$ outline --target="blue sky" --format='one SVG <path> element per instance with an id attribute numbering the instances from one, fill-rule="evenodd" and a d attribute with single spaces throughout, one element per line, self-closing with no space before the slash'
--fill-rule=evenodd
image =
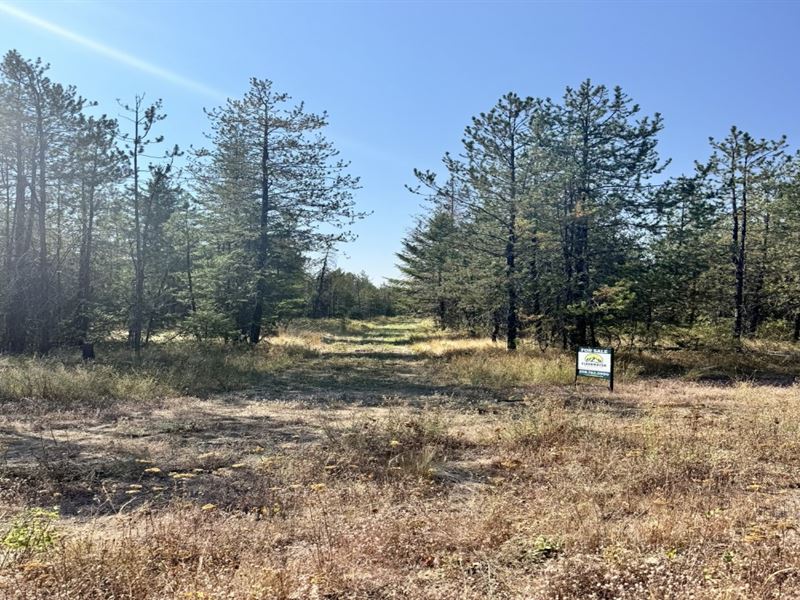
<path id="1" fill-rule="evenodd" d="M 358 241 L 347 246 L 338 264 L 351 271 L 366 271 L 375 281 L 396 274 L 394 255 L 420 204 L 403 186 L 413 182 L 412 168 L 437 167 L 444 151 L 457 151 L 463 129 L 472 115 L 491 107 L 498 97 L 511 89 L 522 95 L 559 97 L 565 87 L 588 77 L 611 86 L 619 84 L 648 113 L 660 111 L 665 119 L 660 152 L 673 160 L 671 175 L 690 170 L 694 160 L 707 157 L 707 136 L 721 137 L 733 123 L 761 138 L 787 134 L 794 148 L 800 140 L 800 1 L 770 2 L 255 2 L 0 2 L 0 50 L 15 48 L 28 58 L 40 56 L 52 65 L 51 76 L 58 81 L 75 84 L 83 96 L 100 102 L 102 110 L 117 115 L 116 98 L 128 99 L 143 91 L 151 98 L 162 97 L 168 117 L 161 126 L 169 144 L 202 145 L 207 124 L 202 108 L 217 105 L 225 95 L 241 95 L 250 76 L 273 79 L 277 88 L 305 101 L 310 110 L 330 112 L 330 135 L 362 180 L 357 205 L 374 214 L 356 226 Z M 29 15 L 26 19 L 2 10 L 3 5 Z"/>

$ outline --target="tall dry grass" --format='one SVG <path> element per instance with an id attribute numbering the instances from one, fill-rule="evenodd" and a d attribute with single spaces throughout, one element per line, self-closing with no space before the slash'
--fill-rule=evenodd
<path id="1" fill-rule="evenodd" d="M 664 384 L 659 388 L 636 387 L 621 395 L 627 413 L 614 406 L 571 403 L 559 397 L 498 412 L 441 407 L 432 414 L 397 407 L 376 417 L 340 418 L 330 427 L 320 412 L 318 443 L 266 449 L 245 459 L 237 468 L 215 464 L 211 473 L 179 481 L 184 493 L 156 510 L 146 503 L 128 516 L 100 525 L 59 525 L 64 535 L 53 549 L 19 554 L 0 573 L 0 590 L 10 598 L 219 598 L 363 597 L 474 598 L 790 598 L 800 593 L 797 474 L 800 468 L 797 390 L 771 390 L 768 396 L 747 386 L 722 390 L 700 386 Z M 205 477 L 216 482 L 206 496 L 195 495 Z"/>
<path id="2" fill-rule="evenodd" d="M 800 597 L 800 386 L 737 376 L 726 365 L 743 365 L 739 356 L 717 363 L 726 380 L 699 381 L 690 372 L 696 356 L 669 357 L 661 367 L 675 377 L 664 377 L 637 356 L 625 357 L 627 374 L 613 395 L 599 386 L 554 385 L 572 381 L 572 358 L 527 348 L 512 357 L 486 342 L 438 336 L 427 324 L 387 321 L 314 331 L 306 324 L 287 329 L 263 352 L 229 352 L 195 360 L 182 348 L 163 348 L 174 357 L 150 357 L 169 385 L 155 393 L 168 396 L 151 411 L 133 411 L 123 402 L 117 419 L 103 422 L 78 409 L 32 418 L 11 410 L 13 399 L 0 408 L 0 446 L 7 445 L 12 458 L 0 463 L 0 597 L 25 599 L 122 598 L 332 598 L 735 599 Z M 275 377 L 316 379 L 300 400 L 276 387 L 260 394 L 170 398 L 185 376 L 169 372 L 181 360 L 198 377 L 197 389 L 270 382 Z M 3 544 L 8 531 L 30 507 L 59 505 L 60 518 L 52 524 L 55 543 L 24 548 Z M 70 390 L 27 383 L 13 382 L 13 398 L 50 394 L 41 404 L 59 406 Z M 362 371 L 385 384 L 378 395 L 327 375 Z M 88 377 L 83 371 L 111 369 L 121 379 L 137 371 L 121 361 L 116 367 L 67 365 L 57 379 Z M 525 403 L 494 403 L 497 387 L 525 386 Z M 196 369 L 231 371 L 221 383 Z M 41 368 L 49 366 L 35 359 L 15 375 Z M 89 401 L 75 391 L 70 406 Z M 107 394 L 126 394 L 111 381 Z"/>
<path id="3" fill-rule="evenodd" d="M 318 357 L 320 353 L 319 335 L 285 334 L 255 348 L 210 343 L 200 344 L 190 340 L 175 340 L 154 345 L 145 349 L 141 360 L 137 362 L 128 349 L 115 344 L 100 345 L 97 351 L 98 360 L 88 363 L 81 362 L 75 353 L 62 352 L 51 357 L 20 357 L 0 356 L 0 403 L 32 401 L 50 409 L 101 408 L 119 402 L 141 403 L 175 395 L 205 396 L 215 393 L 244 389 L 269 380 L 273 376 L 300 362 Z"/>

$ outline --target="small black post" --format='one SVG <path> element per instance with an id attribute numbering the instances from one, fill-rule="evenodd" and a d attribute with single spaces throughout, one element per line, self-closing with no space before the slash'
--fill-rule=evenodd
<path id="1" fill-rule="evenodd" d="M 614 386 L 614 352 L 613 348 L 610 348 L 610 368 L 609 387 L 609 391 L 613 392 Z"/>
<path id="2" fill-rule="evenodd" d="M 82 341 L 81 344 L 82 357 L 85 362 L 95 359 L 95 355 L 93 343 L 85 342 Z"/>
<path id="3" fill-rule="evenodd" d="M 575 352 L 575 370 L 574 385 L 577 386 L 578 377 L 579 369 L 579 347 Z"/>

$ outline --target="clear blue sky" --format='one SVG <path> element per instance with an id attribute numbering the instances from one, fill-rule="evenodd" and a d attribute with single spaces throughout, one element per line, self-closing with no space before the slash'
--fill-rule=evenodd
<path id="1" fill-rule="evenodd" d="M 691 169 L 694 160 L 707 157 L 707 136 L 723 136 L 733 123 L 761 138 L 787 134 L 794 148 L 800 140 L 800 2 L 401 2 L 12 2 L 0 3 L 29 17 L 0 10 L 0 49 L 16 48 L 29 59 L 39 56 L 52 64 L 52 78 L 70 84 L 111 114 L 117 114 L 116 98 L 130 99 L 138 92 L 163 98 L 169 118 L 161 125 L 169 143 L 202 145 L 206 121 L 201 108 L 219 104 L 221 95 L 241 95 L 250 76 L 267 78 L 314 110 L 328 110 L 331 120 L 330 134 L 363 182 L 356 202 L 374 214 L 357 226 L 358 241 L 348 246 L 338 265 L 353 271 L 365 271 L 376 280 L 395 274 L 394 254 L 420 203 L 403 188 L 413 181 L 411 169 L 437 167 L 443 151 L 457 151 L 462 132 L 472 115 L 489 108 L 502 93 L 512 90 L 524 95 L 556 97 L 586 77 L 611 86 L 619 84 L 649 113 L 660 111 L 665 117 L 661 154 L 673 158 L 672 174 Z"/>

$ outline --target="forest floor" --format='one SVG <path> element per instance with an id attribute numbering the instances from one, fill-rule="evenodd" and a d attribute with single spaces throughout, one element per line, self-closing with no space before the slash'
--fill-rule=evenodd
<path id="1" fill-rule="evenodd" d="M 13 599 L 446 598 L 667 598 L 800 598 L 800 353 L 796 350 L 722 358 L 685 353 L 621 356 L 621 372 L 613 394 L 598 383 L 572 384 L 573 358 L 526 348 L 513 357 L 489 342 L 436 333 L 425 321 L 391 319 L 343 325 L 327 322 L 290 329 L 256 352 L 164 342 L 143 367 L 132 366 L 101 347 L 95 366 L 62 359 L 4 359 L 0 364 L 0 597 Z M 742 377 L 747 362 L 760 366 Z"/>

